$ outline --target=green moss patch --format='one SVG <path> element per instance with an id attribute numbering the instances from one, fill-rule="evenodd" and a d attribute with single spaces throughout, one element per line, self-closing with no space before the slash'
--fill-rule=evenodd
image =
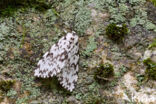
<path id="1" fill-rule="evenodd" d="M 13 86 L 15 82 L 14 80 L 3 80 L 1 81 L 0 82 L 0 88 L 2 91 L 6 91 L 10 90 Z"/>
<path id="2" fill-rule="evenodd" d="M 128 34 L 128 29 L 126 25 L 124 24 L 121 25 L 123 26 L 118 26 L 117 24 L 111 23 L 113 24 L 109 24 L 106 29 L 106 35 L 111 39 L 115 41 L 123 40 L 124 36 Z"/>
<path id="3" fill-rule="evenodd" d="M 102 80 L 106 81 L 110 79 L 107 79 L 114 75 L 114 69 L 112 65 L 108 63 L 104 63 L 106 64 L 101 64 L 97 67 L 94 77 L 96 80 Z"/>
<path id="4" fill-rule="evenodd" d="M 19 9 L 21 8 L 23 10 L 27 8 L 34 8 L 39 11 L 44 11 L 50 8 L 50 4 L 49 6 L 45 1 L 46 0 L 30 0 L 32 1 L 28 0 L 2 0 L 0 3 L 0 16 L 4 17 L 11 16 Z"/>
<path id="5" fill-rule="evenodd" d="M 156 80 L 156 63 L 152 62 L 150 59 L 146 59 L 145 61 L 144 59 L 144 63 L 147 67 L 145 73 L 148 79 L 151 79 Z"/>
<path id="6" fill-rule="evenodd" d="M 156 47 L 156 39 L 154 39 L 154 41 L 150 44 L 148 48 L 150 49 L 154 47 Z"/>
<path id="7" fill-rule="evenodd" d="M 154 4 L 152 5 L 156 6 L 156 0 L 149 0 Z"/>

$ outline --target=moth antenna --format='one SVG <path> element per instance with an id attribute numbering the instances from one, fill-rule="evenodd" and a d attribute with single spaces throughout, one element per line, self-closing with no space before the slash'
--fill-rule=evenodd
<path id="1" fill-rule="evenodd" d="M 76 14 L 75 12 L 73 20 L 71 23 L 71 26 L 70 27 L 72 31 L 75 31 L 75 27 L 76 17 L 77 12 Z"/>

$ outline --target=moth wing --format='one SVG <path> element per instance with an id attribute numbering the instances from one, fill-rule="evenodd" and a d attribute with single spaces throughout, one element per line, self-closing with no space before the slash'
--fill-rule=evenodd
<path id="1" fill-rule="evenodd" d="M 58 79 L 59 81 L 60 79 L 60 84 L 65 88 L 70 91 L 71 91 L 75 88 L 75 84 L 77 81 L 78 77 L 77 73 L 79 68 L 78 69 L 78 64 L 74 64 L 74 62 L 72 65 L 68 64 L 68 66 L 67 66 L 61 71 L 62 72 L 57 75 Z M 78 56 L 76 56 L 77 58 L 75 61 L 77 60 L 78 62 Z"/>
<path id="2" fill-rule="evenodd" d="M 54 44 L 50 49 L 49 51 L 44 54 L 42 59 L 40 60 L 39 61 L 37 65 L 37 69 L 35 71 L 34 76 L 45 78 L 52 77 L 54 76 L 62 70 L 63 67 L 64 69 L 66 62 L 66 60 L 63 60 L 63 59 L 67 53 L 65 52 L 63 48 L 60 48 L 61 44 L 59 42 L 67 42 L 63 39 L 65 38 L 63 36 L 59 41 L 58 43 Z"/>
<path id="3" fill-rule="evenodd" d="M 62 70 L 61 73 L 60 73 L 57 75 L 58 79 L 59 80 L 61 85 L 68 90 L 71 91 L 75 88 L 75 83 L 77 82 L 78 76 L 77 74 L 78 72 L 79 67 L 78 66 L 79 55 L 78 54 L 79 47 L 78 42 L 78 36 L 73 36 L 69 38 L 72 38 L 73 41 L 69 41 L 73 43 L 70 43 L 71 47 L 69 49 L 67 53 L 68 53 L 68 57 L 66 65 Z M 68 39 L 68 34 L 67 37 Z"/>

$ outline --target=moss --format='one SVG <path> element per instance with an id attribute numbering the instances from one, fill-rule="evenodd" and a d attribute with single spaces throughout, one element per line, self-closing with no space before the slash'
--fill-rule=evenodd
<path id="1" fill-rule="evenodd" d="M 150 44 L 148 48 L 150 49 L 154 47 L 156 47 L 156 39 L 154 39 L 154 41 Z"/>
<path id="2" fill-rule="evenodd" d="M 106 35 L 111 39 L 115 41 L 119 40 L 123 40 L 124 36 L 128 34 L 128 29 L 126 25 L 127 24 L 122 24 L 122 26 L 118 26 L 117 24 L 111 23 L 113 24 L 109 24 L 106 28 Z"/>
<path id="3" fill-rule="evenodd" d="M 154 63 L 154 62 L 149 59 L 151 58 L 149 58 L 143 61 L 144 63 L 147 67 L 145 72 L 145 76 L 149 79 L 151 79 L 156 80 L 156 63 Z"/>
<path id="4" fill-rule="evenodd" d="M 156 0 L 148 0 L 152 2 L 155 7 L 156 5 Z"/>
<path id="5" fill-rule="evenodd" d="M 4 101 L 3 100 L 4 95 L 3 94 L 1 90 L 0 91 L 0 102 Z"/>
<path id="6" fill-rule="evenodd" d="M 25 10 L 27 8 L 34 8 L 39 11 L 44 11 L 50 8 L 50 4 L 49 6 L 45 1 L 46 0 L 30 0 L 32 1 L 28 0 L 2 0 L 2 2 L 0 4 L 0 16 L 4 17 L 11 16 L 19 9 L 22 8 L 22 10 Z"/>
<path id="7" fill-rule="evenodd" d="M 105 80 L 105 81 L 109 79 L 107 78 L 110 78 L 113 74 L 114 76 L 114 69 L 112 65 L 108 63 L 104 63 L 106 64 L 101 64 L 97 67 L 94 77 L 96 80 Z"/>
<path id="8" fill-rule="evenodd" d="M 0 89 L 3 91 L 7 91 L 11 89 L 15 82 L 14 80 L 4 80 L 0 81 Z"/>

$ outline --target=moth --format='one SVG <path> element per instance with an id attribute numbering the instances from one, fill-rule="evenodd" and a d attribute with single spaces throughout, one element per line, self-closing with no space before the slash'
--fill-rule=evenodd
<path id="1" fill-rule="evenodd" d="M 37 67 L 35 70 L 34 76 L 43 78 L 47 78 L 55 76 L 57 77 L 60 83 L 63 87 L 71 92 L 75 87 L 75 83 L 77 82 L 78 78 L 78 72 L 79 68 L 78 64 L 79 58 L 79 48 L 78 37 L 75 32 L 70 32 L 72 33 L 67 33 L 66 36 L 64 36 L 60 39 L 59 40 L 56 44 L 52 45 L 48 52 L 47 52 L 44 54 L 42 59 L 38 61 Z"/>

